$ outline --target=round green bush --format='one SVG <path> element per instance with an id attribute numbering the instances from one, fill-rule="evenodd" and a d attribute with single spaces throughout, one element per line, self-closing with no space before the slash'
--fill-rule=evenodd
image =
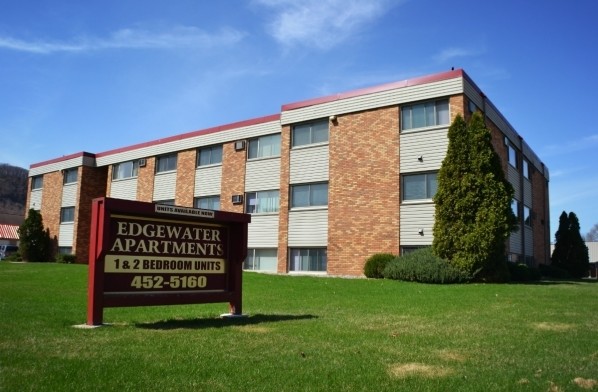
<path id="1" fill-rule="evenodd" d="M 368 258 L 365 263 L 364 268 L 364 275 L 369 278 L 383 278 L 383 272 L 387 264 L 397 256 L 389 253 L 376 253 Z"/>
<path id="2" fill-rule="evenodd" d="M 541 279 L 541 274 L 539 270 L 540 269 L 528 267 L 526 264 L 520 263 L 507 263 L 509 271 L 510 276 L 510 280 L 516 282 L 522 282 L 537 281 Z"/>
<path id="3" fill-rule="evenodd" d="M 420 249 L 397 258 L 388 263 L 383 272 L 383 276 L 388 279 L 419 282 L 422 283 L 441 283 L 443 284 L 468 282 L 471 278 L 465 273 L 449 264 L 448 262 L 434 255 L 430 247 Z"/>

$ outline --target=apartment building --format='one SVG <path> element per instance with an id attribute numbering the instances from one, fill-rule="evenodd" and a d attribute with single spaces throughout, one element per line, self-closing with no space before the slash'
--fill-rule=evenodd
<path id="1" fill-rule="evenodd" d="M 505 174 L 516 190 L 512 206 L 519 219 L 520 230 L 512 234 L 507 245 L 509 260 L 532 264 L 547 263 L 549 258 L 549 238 L 548 170 L 534 152 L 466 73 L 460 69 L 284 105 L 279 113 L 98 153 L 83 152 L 30 165 L 28 207 L 40 211 L 61 253 L 75 253 L 79 262 L 86 263 L 89 240 L 91 199 L 101 196 L 192 207 L 251 213 L 246 269 L 284 273 L 305 273 L 360 276 L 367 256 L 377 252 L 400 253 L 431 244 L 437 172 L 446 153 L 448 127 L 458 113 L 467 118 L 476 110 L 483 112 L 492 134 L 494 147 L 501 158 Z"/>

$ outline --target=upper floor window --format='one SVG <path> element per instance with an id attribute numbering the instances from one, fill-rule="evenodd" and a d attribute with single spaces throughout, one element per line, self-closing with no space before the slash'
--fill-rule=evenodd
<path id="1" fill-rule="evenodd" d="M 442 100 L 433 101 L 410 105 L 405 105 L 401 107 L 401 122 L 403 130 L 449 124 L 449 102 L 447 98 Z"/>
<path id="2" fill-rule="evenodd" d="M 63 177 L 63 184 L 65 184 L 76 183 L 78 178 L 78 169 L 76 168 L 70 168 L 72 169 L 68 169 L 64 170 Z"/>
<path id="3" fill-rule="evenodd" d="M 279 211 L 279 190 L 272 190 L 268 191 L 251 192 L 246 194 L 246 213 L 271 213 Z"/>
<path id="4" fill-rule="evenodd" d="M 197 161 L 197 166 L 203 166 L 222 163 L 222 145 L 215 146 L 205 147 L 198 150 Z"/>
<path id="5" fill-rule="evenodd" d="M 76 207 L 62 207 L 60 213 L 60 223 L 67 223 L 74 222 L 75 208 Z"/>
<path id="6" fill-rule="evenodd" d="M 531 212 L 530 208 L 524 205 L 523 210 L 523 214 L 524 224 L 531 227 Z"/>
<path id="7" fill-rule="evenodd" d="M 274 156 L 280 156 L 281 136 L 280 134 L 269 135 L 263 136 L 249 140 L 248 159 L 262 158 Z"/>
<path id="8" fill-rule="evenodd" d="M 522 163 L 522 171 L 524 178 L 529 179 L 530 179 L 530 175 L 529 164 L 527 160 L 523 158 Z"/>
<path id="9" fill-rule="evenodd" d="M 420 174 L 406 175 L 402 176 L 402 192 L 403 200 L 413 200 L 432 199 L 436 193 L 438 185 L 437 182 L 437 173 L 424 173 Z"/>
<path id="10" fill-rule="evenodd" d="M 292 146 L 294 147 L 311 144 L 328 142 L 329 138 L 329 124 L 328 120 L 320 120 L 321 121 L 300 124 L 293 126 L 292 133 Z"/>
<path id="11" fill-rule="evenodd" d="M 212 196 L 198 197 L 194 199 L 194 206 L 195 208 L 215 210 L 220 210 L 220 196 L 218 195 L 214 195 L 216 196 Z"/>
<path id="12" fill-rule="evenodd" d="M 173 206 L 175 205 L 175 200 L 173 199 L 167 199 L 163 200 L 155 200 L 154 203 L 157 204 Z"/>
<path id="13" fill-rule="evenodd" d="M 159 156 L 156 159 L 156 173 L 176 170 L 177 166 L 177 153 L 174 154 Z"/>
<path id="14" fill-rule="evenodd" d="M 319 183 L 295 185 L 291 185 L 291 208 L 300 207 L 323 206 L 328 205 L 328 182 L 324 183 Z"/>
<path id="15" fill-rule="evenodd" d="M 508 145 L 507 143 L 508 153 L 508 161 L 510 165 L 516 168 L 517 168 L 517 153 L 514 147 L 509 143 Z"/>
<path id="16" fill-rule="evenodd" d="M 511 203 L 511 207 L 514 215 L 515 215 L 515 217 L 519 218 L 520 215 L 519 210 L 519 201 L 515 199 L 513 199 Z"/>
<path id="17" fill-rule="evenodd" d="M 112 176 L 112 180 L 116 180 L 134 177 L 138 176 L 139 163 L 138 159 L 133 161 L 124 162 L 113 165 Z"/>
<path id="18" fill-rule="evenodd" d="M 32 177 L 31 182 L 31 188 L 32 190 L 41 189 L 43 188 L 43 176 L 39 175 L 41 176 L 36 176 Z"/>

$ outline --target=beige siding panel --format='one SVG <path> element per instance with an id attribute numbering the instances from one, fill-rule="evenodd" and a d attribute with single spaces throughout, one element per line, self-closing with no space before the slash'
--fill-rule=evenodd
<path id="1" fill-rule="evenodd" d="M 515 193 L 515 198 L 520 201 L 522 200 L 522 191 L 520 181 L 520 175 L 517 169 L 510 165 L 508 165 L 507 178 L 508 181 L 510 182 L 514 189 Z"/>
<path id="2" fill-rule="evenodd" d="M 29 170 L 29 177 L 67 169 L 82 166 L 95 166 L 95 158 L 84 156 L 78 157 L 62 161 L 50 163 L 46 165 L 33 168 Z"/>
<path id="3" fill-rule="evenodd" d="M 522 228 L 523 227 L 519 226 L 519 231 L 512 233 L 509 239 L 509 243 L 510 251 L 512 253 L 522 254 L 522 249 L 521 232 Z"/>
<path id="4" fill-rule="evenodd" d="M 28 208 L 31 208 L 39 211 L 41 209 L 41 205 L 43 193 L 43 189 L 39 189 L 37 190 L 32 190 L 30 193 L 30 203 Z"/>
<path id="5" fill-rule="evenodd" d="M 419 245 L 431 245 L 433 240 L 433 230 L 435 207 L 434 203 L 424 203 L 420 204 L 402 204 L 400 207 L 400 246 Z M 418 234 L 420 229 L 423 229 L 423 235 Z"/>
<path id="6" fill-rule="evenodd" d="M 533 256 L 534 252 L 533 251 L 533 231 L 530 227 L 525 227 L 525 255 L 529 256 Z"/>
<path id="7" fill-rule="evenodd" d="M 221 193 L 222 165 L 216 165 L 218 166 L 199 167 L 196 169 L 195 176 L 195 180 L 194 197 L 218 195 Z"/>
<path id="8" fill-rule="evenodd" d="M 251 192 L 255 191 L 280 189 L 280 169 L 281 161 L 279 157 L 277 158 L 272 158 L 253 160 L 248 160 L 246 166 L 245 189 L 246 192 Z"/>
<path id="9" fill-rule="evenodd" d="M 532 188 L 531 181 L 527 180 L 529 179 L 524 179 L 523 182 L 523 200 L 524 204 L 531 208 L 532 206 L 533 208 Z"/>
<path id="10" fill-rule="evenodd" d="M 166 200 L 175 199 L 176 177 L 176 171 L 165 173 L 157 174 L 154 181 L 153 200 L 159 201 L 160 200 Z"/>
<path id="11" fill-rule="evenodd" d="M 262 215 L 260 214 L 252 214 L 251 221 L 248 226 L 248 248 L 278 248 L 278 237 L 279 215 L 275 214 Z"/>
<path id="12" fill-rule="evenodd" d="M 72 184 L 64 185 L 63 187 L 61 207 L 68 207 L 75 206 L 76 204 L 77 197 L 78 183 L 74 183 Z"/>
<path id="13" fill-rule="evenodd" d="M 317 210 L 289 211 L 288 247 L 323 247 L 327 246 L 328 234 L 328 209 L 321 209 Z"/>
<path id="14" fill-rule="evenodd" d="M 110 193 L 109 197 L 128 200 L 136 200 L 137 194 L 137 178 L 125 179 L 111 182 Z"/>
<path id="15" fill-rule="evenodd" d="M 218 144 L 281 132 L 281 128 L 279 120 L 270 122 L 223 131 L 185 138 L 182 134 L 180 139 L 173 141 L 145 147 L 141 146 L 138 148 L 96 158 L 97 166 L 102 166 L 136 159 L 143 158 L 206 146 Z"/>
<path id="16" fill-rule="evenodd" d="M 70 223 L 68 224 L 61 224 L 59 228 L 59 233 L 58 246 L 61 247 L 72 247 L 73 243 L 74 224 Z"/>
<path id="17" fill-rule="evenodd" d="M 292 149 L 290 156 L 290 183 L 294 184 L 324 181 L 328 181 L 329 177 L 329 151 L 327 143 L 326 145 L 311 147 Z"/>
<path id="18" fill-rule="evenodd" d="M 438 170 L 439 169 L 446 154 L 448 146 L 448 128 L 434 130 L 409 132 L 400 134 L 400 173 L 423 171 Z M 421 161 L 417 158 L 422 157 Z"/>
<path id="19" fill-rule="evenodd" d="M 436 82 L 393 89 L 324 103 L 305 107 L 287 111 L 281 113 L 281 124 L 289 124 L 319 118 L 325 118 L 331 115 L 338 115 L 360 111 L 375 108 L 400 104 L 407 102 L 411 102 L 458 94 L 463 91 L 462 77 Z"/>

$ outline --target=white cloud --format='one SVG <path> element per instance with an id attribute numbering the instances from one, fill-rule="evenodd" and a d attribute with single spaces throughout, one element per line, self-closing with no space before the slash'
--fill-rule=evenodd
<path id="1" fill-rule="evenodd" d="M 179 26 L 166 31 L 152 31 L 129 28 L 116 31 L 107 38 L 80 38 L 67 42 L 35 41 L 26 41 L 8 37 L 0 37 L 0 49 L 5 49 L 32 53 L 45 54 L 60 52 L 78 52 L 111 49 L 149 49 L 200 48 L 234 44 L 242 40 L 245 34 L 233 29 L 223 29 L 215 33 L 209 33 L 195 27 Z"/>
<path id="2" fill-rule="evenodd" d="M 268 27 L 269 32 L 278 42 L 287 47 L 298 45 L 318 48 L 323 50 L 329 49 L 351 37 L 363 27 L 383 15 L 392 5 L 396 4 L 398 0 L 305 0 L 301 1 L 291 0 L 256 0 L 257 3 L 270 8 L 274 10 L 274 18 Z"/>
<path id="3" fill-rule="evenodd" d="M 457 58 L 468 57 L 472 57 L 480 55 L 483 52 L 480 50 L 467 49 L 465 48 L 452 47 L 444 49 L 437 54 L 432 57 L 438 63 L 445 63 L 452 60 Z"/>
<path id="4" fill-rule="evenodd" d="M 549 145 L 542 148 L 542 151 L 539 155 L 543 157 L 546 157 L 563 155 L 589 149 L 595 150 L 598 145 L 598 133 L 575 140 L 572 140 L 566 143 Z"/>

